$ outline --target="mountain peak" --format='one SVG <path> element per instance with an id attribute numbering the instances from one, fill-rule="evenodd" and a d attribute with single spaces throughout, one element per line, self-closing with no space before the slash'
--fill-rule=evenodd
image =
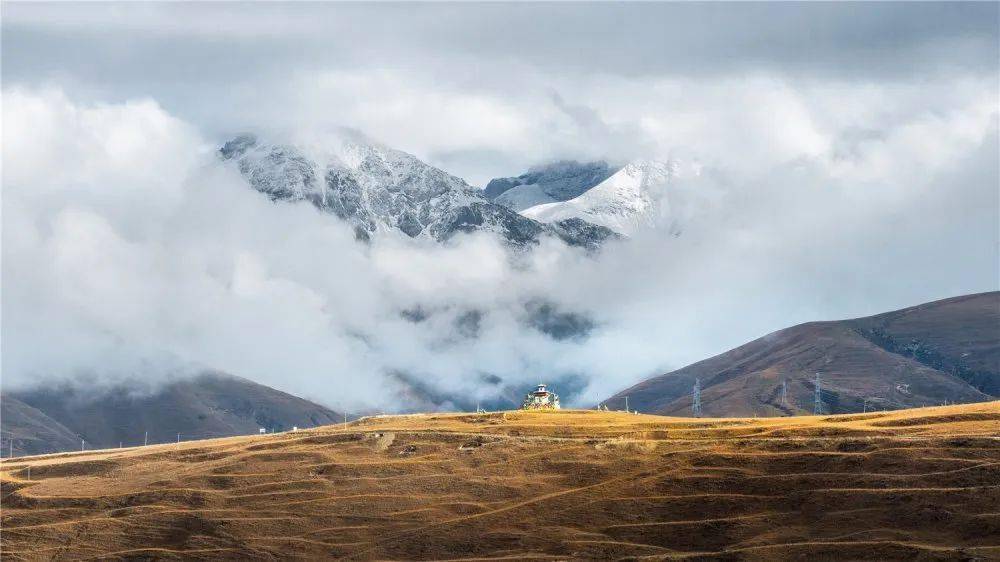
<path id="1" fill-rule="evenodd" d="M 574 160 L 560 160 L 531 167 L 527 172 L 516 177 L 498 178 L 490 181 L 485 188 L 485 196 L 520 212 L 517 201 L 538 200 L 547 202 L 568 200 L 578 196 L 612 175 L 616 168 L 603 161 L 587 162 L 582 163 Z"/>
<path id="2" fill-rule="evenodd" d="M 576 225 L 572 228 L 558 228 L 540 223 L 485 198 L 482 191 L 471 186 L 461 179 L 422 161 L 410 154 L 375 143 L 359 135 L 333 135 L 324 139 L 296 144 L 266 143 L 253 134 L 242 134 L 223 144 L 218 152 L 223 160 L 234 162 L 249 185 L 275 201 L 308 201 L 322 211 L 331 213 L 354 225 L 357 238 L 367 240 L 378 232 L 399 231 L 413 238 L 424 237 L 444 242 L 459 232 L 485 231 L 495 233 L 516 248 L 536 244 L 541 236 L 555 236 L 571 245 L 594 249 L 615 233 L 601 227 L 587 228 Z"/>
<path id="3" fill-rule="evenodd" d="M 523 215 L 544 222 L 551 222 L 573 218 L 577 218 L 607 227 L 616 232 L 628 235 L 633 233 L 640 227 L 654 224 L 665 193 L 665 187 L 676 173 L 677 167 L 676 163 L 651 160 L 633 160 L 611 174 L 601 182 L 573 198 L 563 201 L 536 202 L 521 209 Z"/>

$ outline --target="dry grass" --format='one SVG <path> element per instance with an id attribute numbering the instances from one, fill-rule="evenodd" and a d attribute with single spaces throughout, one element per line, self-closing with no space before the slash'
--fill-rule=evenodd
<path id="1" fill-rule="evenodd" d="M 782 559 L 1000 559 L 1000 402 L 862 415 L 755 419 L 687 419 L 580 411 L 380 417 L 293 433 L 14 459 L 0 464 L 3 508 L 0 552 L 5 560 L 110 558 L 259 559 L 562 559 L 655 558 L 767 560 Z"/>

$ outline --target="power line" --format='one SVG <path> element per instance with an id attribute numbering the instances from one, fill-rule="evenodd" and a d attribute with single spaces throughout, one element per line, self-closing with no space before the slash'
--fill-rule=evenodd
<path id="1" fill-rule="evenodd" d="M 187 434 L 190 440 L 232 437 L 234 434 L 226 432 L 207 431 L 197 432 Z M 8 438 L 8 451 L 9 457 L 13 458 L 14 454 L 13 450 L 15 444 L 14 437 Z M 114 447 L 113 442 L 98 442 L 95 446 L 99 449 L 110 449 Z M 77 435 L 80 440 L 80 451 L 87 451 L 85 438 Z M 144 431 L 143 446 L 149 446 L 148 430 Z M 184 433 L 176 433 L 176 445 L 178 448 L 184 434 Z M 119 440 L 119 449 L 124 448 L 124 441 Z M 68 449 L 58 450 L 52 447 L 51 452 L 62 452 Z M 2 458 L 2 442 L 0 442 L 0 458 Z M 345 414 L 345 423 L 349 421 L 348 414 Z M 269 431 L 273 433 L 277 431 L 274 427 Z M 5 436 L 11 432 L 3 432 Z"/>

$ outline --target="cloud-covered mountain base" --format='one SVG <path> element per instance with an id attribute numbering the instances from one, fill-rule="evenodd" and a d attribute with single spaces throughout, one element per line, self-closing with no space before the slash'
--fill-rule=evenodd
<path id="1" fill-rule="evenodd" d="M 591 403 L 648 376 L 714 354 L 774 329 L 814 319 L 854 317 L 948 296 L 996 289 L 996 264 L 985 259 L 997 249 L 997 116 L 989 89 L 968 81 L 954 86 L 943 113 L 937 100 L 900 106 L 890 118 L 873 120 L 865 135 L 854 134 L 857 115 L 830 114 L 823 96 L 792 90 L 803 118 L 795 122 L 815 140 L 798 153 L 785 145 L 767 158 L 733 152 L 710 154 L 711 165 L 671 186 L 685 203 L 687 221 L 681 237 L 661 223 L 637 230 L 628 241 L 611 241 L 595 254 L 548 236 L 526 253 L 514 253 L 490 232 L 458 232 L 443 243 L 396 234 L 359 242 L 353 225 L 310 204 L 276 201 L 248 187 L 241 174 L 216 156 L 220 143 L 148 99 L 101 105 L 76 101 L 57 90 L 10 89 L 4 91 L 3 354 L 4 388 L 19 389 L 80 377 L 106 387 L 137 377 L 154 383 L 176 373 L 224 370 L 340 410 L 407 410 L 417 387 L 427 409 L 494 403 L 537 382 L 563 383 L 557 390 L 567 405 Z M 710 146 L 693 137 L 691 146 Z"/>

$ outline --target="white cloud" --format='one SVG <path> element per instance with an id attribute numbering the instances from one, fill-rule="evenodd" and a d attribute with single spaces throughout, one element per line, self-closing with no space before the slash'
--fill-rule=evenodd
<path id="1" fill-rule="evenodd" d="M 394 399 L 392 371 L 405 370 L 433 389 L 484 397 L 492 390 L 478 376 L 494 372 L 518 384 L 575 373 L 588 385 L 578 400 L 597 400 L 647 375 L 685 364 L 795 322 L 870 314 L 935 298 L 999 288 L 997 4 L 744 5 L 652 4 L 461 5 L 271 4 L 108 4 L 4 4 L 3 179 L 3 385 L 87 372 L 112 380 L 137 374 L 151 378 L 203 366 L 222 369 L 337 407 L 408 407 Z M 478 184 L 553 159 L 677 158 L 702 171 L 684 176 L 668 195 L 686 230 L 679 239 L 655 229 L 593 259 L 550 243 L 513 262 L 494 239 L 473 235 L 448 248 L 386 237 L 369 247 L 355 243 L 350 229 L 306 205 L 273 205 L 215 159 L 214 145 L 245 129 L 315 137 L 342 125 L 352 127 Z M 524 303 L 540 299 L 592 316 L 599 324 L 587 341 L 554 341 L 524 326 Z M 454 323 L 471 308 L 480 311 L 478 338 L 460 332 Z M 421 306 L 432 314 L 420 325 L 401 318 L 399 311 Z"/>
<path id="2" fill-rule="evenodd" d="M 5 384 L 24 384 L 37 377 L 95 373 L 112 378 L 204 367 L 223 369 L 337 407 L 400 407 L 389 372 L 406 371 L 433 389 L 473 396 L 491 392 L 478 376 L 493 373 L 519 385 L 558 375 L 578 374 L 588 386 L 577 400 L 596 400 L 647 375 L 698 359 L 795 322 L 873 313 L 939 297 L 997 288 L 998 227 L 995 82 L 971 78 L 950 84 L 803 83 L 765 74 L 711 80 L 550 76 L 528 71 L 525 83 L 499 92 L 397 70 L 325 73 L 310 86 L 306 78 L 271 92 L 285 102 L 254 115 L 264 125 L 303 134 L 337 125 L 355 126 L 388 143 L 434 160 L 469 148 L 540 160 L 564 156 L 672 156 L 698 162 L 704 173 L 685 176 L 671 194 L 673 204 L 690 211 L 680 238 L 653 229 L 591 258 L 552 243 L 512 262 L 496 240 L 474 235 L 446 247 L 387 237 L 368 247 L 354 242 L 350 229 L 307 205 L 276 205 L 246 187 L 235 172 L 219 164 L 210 148 L 215 140 L 147 98 L 119 103 L 79 103 L 57 89 L 4 90 L 3 369 Z M 587 341 L 554 341 L 523 324 L 524 303 L 539 299 L 594 317 L 599 325 Z M 473 309 L 481 312 L 478 338 L 455 329 L 457 317 Z M 398 313 L 420 305 L 432 314 L 417 325 Z M 237 102 L 234 112 L 244 118 L 254 114 Z"/>

